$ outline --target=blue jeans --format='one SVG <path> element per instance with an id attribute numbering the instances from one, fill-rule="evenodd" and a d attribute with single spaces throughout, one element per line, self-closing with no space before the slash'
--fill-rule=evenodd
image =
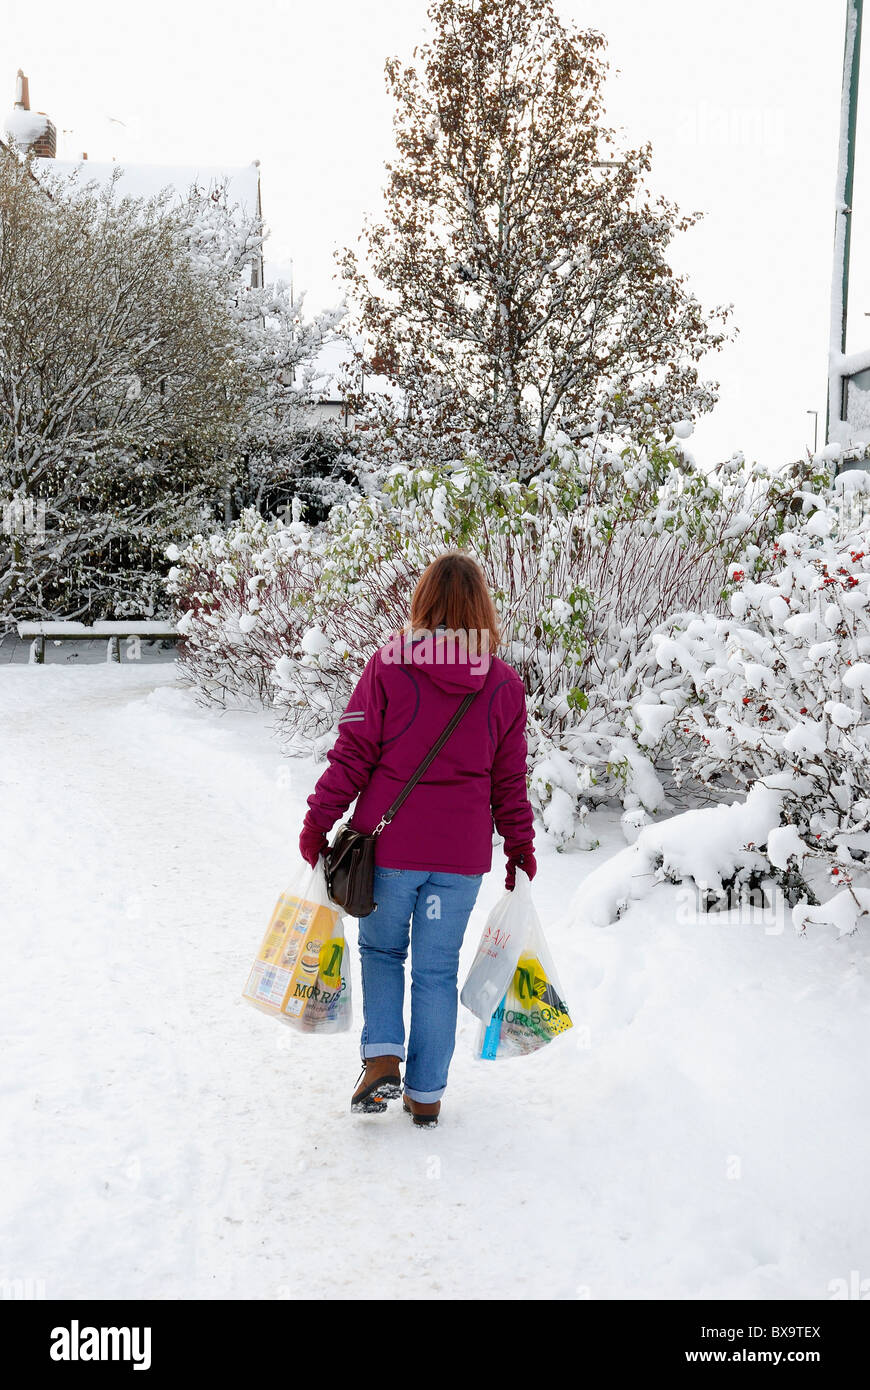
<path id="1" fill-rule="evenodd" d="M 359 920 L 359 941 L 363 991 L 364 1024 L 361 1037 L 361 1058 L 393 1055 L 405 1060 L 404 998 L 405 962 L 411 943 L 411 1016 L 404 1091 L 413 1100 L 432 1103 L 442 1097 L 455 1044 L 459 951 L 483 876 L 375 867 L 374 890 L 377 911 Z"/>

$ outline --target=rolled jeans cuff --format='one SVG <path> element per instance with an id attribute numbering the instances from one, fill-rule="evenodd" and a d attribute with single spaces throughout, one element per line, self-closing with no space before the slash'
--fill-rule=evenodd
<path id="1" fill-rule="evenodd" d="M 404 1094 L 410 1099 L 419 1103 L 433 1103 L 439 1101 L 445 1093 L 446 1087 L 443 1087 L 437 1090 L 424 1092 L 410 1088 L 406 1084 L 403 1088 Z"/>
<path id="2" fill-rule="evenodd" d="M 361 1046 L 361 1060 L 385 1056 L 396 1056 L 400 1061 L 405 1062 L 405 1048 L 403 1044 L 395 1043 L 388 1043 L 378 1044 L 366 1043 Z"/>

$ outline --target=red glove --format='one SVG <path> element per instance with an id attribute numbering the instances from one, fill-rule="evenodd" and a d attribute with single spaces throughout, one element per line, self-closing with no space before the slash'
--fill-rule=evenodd
<path id="1" fill-rule="evenodd" d="M 530 880 L 534 878 L 537 870 L 533 844 L 520 845 L 507 854 L 507 867 L 505 883 L 506 889 L 513 890 L 515 886 L 517 867 L 521 868 L 527 875 Z"/>
<path id="2" fill-rule="evenodd" d="M 299 843 L 300 852 L 304 860 L 310 864 L 312 868 L 316 867 L 319 855 L 326 853 L 329 846 L 327 837 L 323 830 L 312 824 L 306 816 L 300 836 Z"/>

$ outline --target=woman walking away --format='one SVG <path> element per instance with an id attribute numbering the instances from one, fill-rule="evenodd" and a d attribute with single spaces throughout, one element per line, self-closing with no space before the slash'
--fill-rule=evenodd
<path id="1" fill-rule="evenodd" d="M 533 817 L 526 786 L 525 694 L 520 676 L 493 653 L 500 639 L 496 613 L 482 570 L 468 555 L 454 551 L 437 558 L 422 574 L 413 596 L 409 625 L 371 657 L 339 721 L 339 734 L 311 797 L 300 840 L 301 855 L 313 866 L 328 847 L 327 834 L 357 797 L 351 827 L 370 834 L 469 695 L 474 695 L 453 731 L 395 816 L 377 835 L 373 912 L 359 921 L 364 1020 L 360 1048 L 364 1069 L 350 1103 L 353 1111 L 380 1112 L 403 1091 L 399 1065 L 405 1060 L 404 1105 L 416 1124 L 436 1124 L 455 1043 L 459 951 L 482 877 L 491 867 L 493 824 L 503 838 L 507 862 L 506 887 L 513 889 L 517 865 L 534 877 Z M 403 1011 L 406 957 L 411 947 L 411 1021 L 406 1055 Z"/>

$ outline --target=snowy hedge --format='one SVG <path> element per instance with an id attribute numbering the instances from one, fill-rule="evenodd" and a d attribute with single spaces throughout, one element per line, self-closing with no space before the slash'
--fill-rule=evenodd
<path id="1" fill-rule="evenodd" d="M 635 738 L 654 758 L 666 742 L 675 753 L 674 777 L 719 792 L 724 785 L 746 791 L 761 784 L 778 794 L 780 813 L 775 832 L 763 842 L 767 864 L 793 903 L 805 897 L 811 904 L 826 885 L 847 888 L 862 876 L 870 845 L 870 542 L 868 474 L 842 473 L 833 491 L 805 498 L 809 513 L 798 527 L 780 533 L 763 569 L 733 568 L 727 613 L 684 612 L 659 625 L 648 643 L 668 687 L 658 697 L 638 702 L 632 712 Z"/>
<path id="2" fill-rule="evenodd" d="M 730 566 L 738 562 L 764 575 L 777 538 L 798 520 L 800 477 L 773 476 L 737 457 L 708 477 L 679 444 L 669 449 L 579 450 L 563 441 L 549 455 L 547 467 L 526 484 L 494 475 L 478 460 L 443 469 L 394 468 L 381 492 L 338 505 L 321 528 L 267 524 L 250 512 L 230 530 L 194 540 L 175 560 L 169 585 L 182 612 L 183 663 L 204 699 L 261 701 L 274 706 L 282 735 L 291 748 L 302 738 L 331 742 L 336 721 L 369 654 L 406 620 L 411 590 L 426 562 L 448 547 L 463 546 L 480 559 L 494 589 L 503 624 L 505 657 L 522 673 L 530 706 L 531 795 L 557 845 L 589 843 L 583 822 L 590 804 L 619 795 L 636 827 L 665 804 L 666 787 L 646 739 L 659 707 L 686 700 L 681 674 L 661 669 L 652 639 L 674 611 L 722 609 Z"/>

